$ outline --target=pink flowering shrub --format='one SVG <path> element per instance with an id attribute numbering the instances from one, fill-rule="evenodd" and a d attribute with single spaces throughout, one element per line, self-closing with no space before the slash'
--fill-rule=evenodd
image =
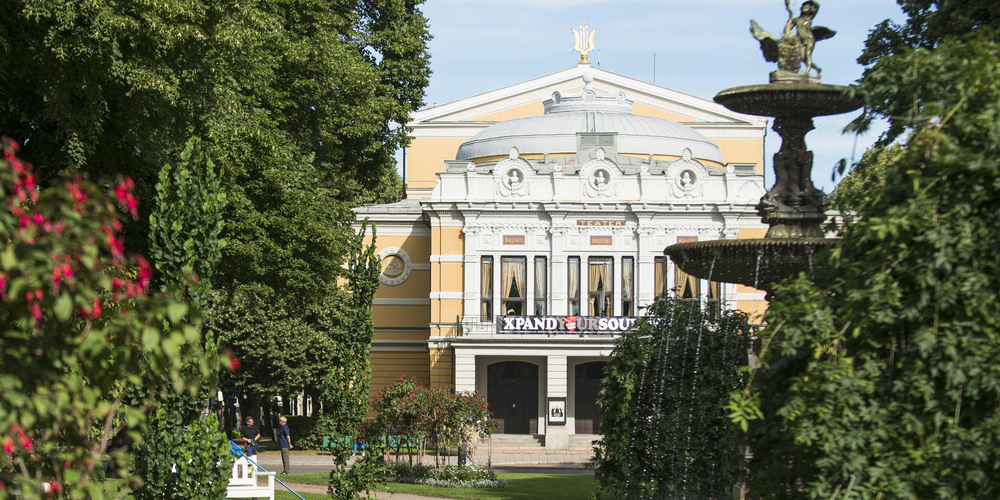
<path id="1" fill-rule="evenodd" d="M 498 425 L 488 407 L 485 397 L 477 392 L 471 393 L 456 393 L 452 387 L 425 387 L 404 376 L 399 378 L 392 384 L 383 386 L 372 402 L 372 409 L 376 415 L 375 423 L 380 434 L 407 437 L 410 445 L 408 452 L 412 459 L 413 446 L 418 446 L 422 453 L 424 442 L 434 447 L 438 455 L 446 447 L 456 447 L 466 442 L 474 450 L 478 441 L 490 436 Z"/>
<path id="2" fill-rule="evenodd" d="M 120 450 L 108 449 L 108 442 L 118 435 L 140 440 L 147 410 L 165 382 L 178 391 L 200 386 L 185 377 L 213 378 L 222 364 L 219 355 L 202 352 L 197 313 L 184 304 L 149 291 L 152 268 L 142 257 L 126 256 L 122 235 L 122 213 L 137 217 L 137 202 L 130 179 L 121 178 L 107 194 L 79 176 L 66 179 L 63 185 L 39 189 L 31 166 L 17 158 L 18 144 L 5 139 L 0 162 L 0 396 L 0 498 L 102 498 L 102 484 L 91 480 L 105 458 L 126 472 L 127 457 Z M 146 389 L 142 394 L 129 392 L 140 384 Z"/>

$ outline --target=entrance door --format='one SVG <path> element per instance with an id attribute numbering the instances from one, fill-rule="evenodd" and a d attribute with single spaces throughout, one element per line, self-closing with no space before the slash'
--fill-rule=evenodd
<path id="1" fill-rule="evenodd" d="M 508 434 L 537 434 L 538 396 L 538 366 L 530 363 L 513 361 L 490 364 L 487 369 L 487 398 L 489 409 L 500 423 L 497 432 Z"/>
<path id="2" fill-rule="evenodd" d="M 602 377 L 606 362 L 591 362 L 575 366 L 575 433 L 580 434 L 599 434 L 602 411 L 597 402 Z"/>

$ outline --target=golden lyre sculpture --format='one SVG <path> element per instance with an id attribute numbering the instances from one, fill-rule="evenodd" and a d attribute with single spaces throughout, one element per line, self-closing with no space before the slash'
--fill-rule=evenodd
<path id="1" fill-rule="evenodd" d="M 571 29 L 575 38 L 574 50 L 581 53 L 581 64 L 589 64 L 588 53 L 594 51 L 594 42 L 593 40 L 596 29 L 594 29 L 589 31 L 585 22 L 580 25 L 579 31 L 576 29 Z"/>
<path id="2" fill-rule="evenodd" d="M 756 21 L 752 20 L 750 31 L 759 42 L 766 61 L 778 63 L 778 71 L 771 73 L 771 81 L 819 81 L 821 69 L 813 62 L 812 55 L 816 42 L 833 37 L 836 32 L 825 27 L 811 25 L 820 7 L 816 0 L 807 0 L 802 3 L 799 16 L 795 16 L 789 0 L 785 0 L 786 9 L 789 15 L 780 38 L 776 37 L 760 27 Z M 810 73 L 814 68 L 816 73 L 815 79 L 810 78 Z M 805 68 L 800 74 L 800 69 L 804 63 Z"/>

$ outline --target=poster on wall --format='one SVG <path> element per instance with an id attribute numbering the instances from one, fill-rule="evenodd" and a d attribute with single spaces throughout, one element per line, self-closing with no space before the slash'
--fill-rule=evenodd
<path id="1" fill-rule="evenodd" d="M 548 398 L 548 425 L 565 425 L 566 421 L 566 398 L 562 397 L 556 397 L 552 398 Z"/>

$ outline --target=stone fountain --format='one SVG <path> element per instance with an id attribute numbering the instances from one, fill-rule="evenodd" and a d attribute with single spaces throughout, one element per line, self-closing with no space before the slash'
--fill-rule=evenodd
<path id="1" fill-rule="evenodd" d="M 769 228 L 764 238 L 681 243 L 669 246 L 664 251 L 683 271 L 698 278 L 746 285 L 768 291 L 774 283 L 812 268 L 813 254 L 835 240 L 825 237 L 821 226 L 825 221 L 826 196 L 811 181 L 813 153 L 806 148 L 805 136 L 813 127 L 813 117 L 845 113 L 861 108 L 861 101 L 845 95 L 846 87 L 820 83 L 820 68 L 812 61 L 812 52 L 816 41 L 832 37 L 836 32 L 811 24 L 820 6 L 815 0 L 803 2 L 799 15 L 795 16 L 789 0 L 784 0 L 789 17 L 780 37 L 776 37 L 751 20 L 751 32 L 759 42 L 766 60 L 778 63 L 778 70 L 771 73 L 769 84 L 743 86 L 724 90 L 713 98 L 728 109 L 741 113 L 774 117 L 773 129 L 782 139 L 781 149 L 774 155 L 775 184 L 761 199 L 756 209 Z"/>

